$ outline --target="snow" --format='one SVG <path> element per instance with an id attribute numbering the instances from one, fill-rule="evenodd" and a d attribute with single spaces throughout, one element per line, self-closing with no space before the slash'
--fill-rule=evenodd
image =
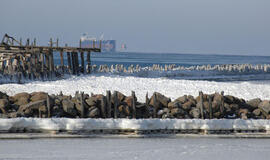
<path id="1" fill-rule="evenodd" d="M 139 101 L 144 102 L 147 91 L 150 97 L 154 92 L 159 92 L 169 97 L 173 100 L 177 98 L 186 94 L 189 95 L 197 96 L 199 91 L 203 91 L 205 93 L 211 93 L 224 91 L 226 95 L 231 95 L 248 100 L 253 98 L 270 99 L 270 85 L 269 81 L 260 81 L 254 82 L 250 81 L 242 82 L 218 82 L 212 81 L 190 80 L 169 79 L 165 78 L 147 78 L 128 76 L 122 76 L 86 75 L 84 76 L 73 76 L 69 78 L 60 80 L 52 81 L 39 81 L 31 82 L 23 84 L 4 84 L 0 85 L 0 91 L 5 92 L 10 95 L 22 92 L 30 92 L 42 91 L 47 92 L 50 94 L 59 94 L 61 90 L 65 95 L 74 95 L 76 91 L 83 91 L 88 94 L 92 93 L 97 94 L 105 94 L 106 90 L 115 91 L 113 90 L 119 91 L 127 95 L 131 95 L 131 91 L 135 91 L 137 97 Z"/>
<path id="2" fill-rule="evenodd" d="M 214 130 L 266 130 L 270 130 L 270 120 L 257 120 L 251 119 L 247 120 L 237 119 L 214 119 L 210 120 L 194 119 L 81 119 L 59 118 L 15 118 L 13 119 L 0 119 L 0 131 L 5 132 L 15 130 L 37 130 L 56 131 L 60 130 L 69 131 L 82 131 L 114 129 L 122 129 L 145 130 L 173 129 L 191 129 Z"/>

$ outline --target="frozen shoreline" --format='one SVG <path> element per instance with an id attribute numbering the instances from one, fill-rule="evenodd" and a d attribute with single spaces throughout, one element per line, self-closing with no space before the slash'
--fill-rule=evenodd
<path id="1" fill-rule="evenodd" d="M 244 130 L 247 131 L 254 131 L 264 130 L 267 134 L 270 130 L 270 120 L 258 120 L 250 119 L 246 120 L 238 119 L 208 119 L 204 120 L 200 119 L 89 119 L 84 119 L 58 118 L 15 118 L 11 119 L 0 119 L 0 131 L 5 133 L 6 132 L 18 132 L 29 131 L 27 132 L 36 131 L 42 132 L 57 131 L 83 131 L 106 130 L 136 130 L 140 131 L 149 130 L 200 130 L 211 131 L 220 130 L 229 131 L 227 130 L 234 131 Z"/>
<path id="2" fill-rule="evenodd" d="M 270 83 L 262 82 L 255 83 L 253 82 L 221 82 L 193 80 L 183 80 L 160 78 L 146 78 L 127 76 L 108 76 L 86 75 L 84 76 L 78 76 L 80 77 L 73 76 L 69 78 L 61 80 L 51 81 L 41 81 L 31 82 L 24 84 L 4 84 L 0 85 L 0 90 L 10 95 L 14 95 L 18 93 L 25 92 L 29 93 L 42 91 L 46 92 L 50 94 L 59 94 L 61 90 L 65 95 L 74 95 L 76 91 L 84 91 L 85 93 L 104 94 L 106 93 L 106 90 L 119 91 L 126 95 L 130 95 L 131 91 L 135 91 L 138 101 L 145 101 L 145 96 L 147 92 L 151 95 L 155 92 L 158 92 L 172 98 L 172 100 L 176 99 L 181 95 L 191 95 L 198 96 L 198 91 L 202 91 L 205 93 L 211 93 L 224 91 L 226 95 L 230 95 L 249 100 L 255 98 L 266 99 L 270 99 Z"/>

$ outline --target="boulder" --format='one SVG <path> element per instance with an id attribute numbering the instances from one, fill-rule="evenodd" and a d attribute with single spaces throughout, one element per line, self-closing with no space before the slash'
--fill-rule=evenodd
<path id="1" fill-rule="evenodd" d="M 0 108 L 7 108 L 8 104 L 9 106 L 9 101 L 6 99 L 0 99 Z"/>
<path id="2" fill-rule="evenodd" d="M 190 114 L 192 118 L 200 118 L 200 110 L 197 108 L 192 108 L 190 112 L 188 113 Z"/>
<path id="3" fill-rule="evenodd" d="M 15 101 L 14 104 L 18 105 L 19 106 L 24 105 L 29 103 L 29 98 L 25 97 L 21 97 Z"/>
<path id="4" fill-rule="evenodd" d="M 252 113 L 256 116 L 260 116 L 261 114 L 261 109 L 258 108 L 254 110 L 253 111 Z"/>
<path id="5" fill-rule="evenodd" d="M 168 107 L 168 103 L 171 102 L 171 99 L 157 92 L 154 92 L 154 93 L 150 99 L 150 105 L 154 106 L 154 96 L 156 96 L 156 101 L 160 103 L 162 106 L 163 107 Z"/>
<path id="6" fill-rule="evenodd" d="M 174 101 L 177 101 L 183 104 L 187 102 L 188 100 L 188 99 L 187 95 L 185 95 L 183 96 L 178 98 Z"/>
<path id="7" fill-rule="evenodd" d="M 25 99 L 29 100 L 31 96 L 29 93 L 23 92 L 22 93 L 14 94 L 16 95 L 12 96 L 9 97 L 10 101 L 14 102 L 14 103 L 18 101 L 20 99 Z"/>
<path id="8" fill-rule="evenodd" d="M 18 112 L 19 113 L 25 115 L 25 116 L 36 117 L 39 115 L 39 111 L 44 112 L 46 112 L 47 108 L 46 105 L 46 101 L 44 100 L 40 100 L 38 101 L 32 102 L 28 104 L 20 106 Z"/>
<path id="9" fill-rule="evenodd" d="M 168 104 L 168 108 L 171 109 L 176 108 L 180 108 L 182 106 L 180 102 L 179 101 L 175 101 L 173 102 L 169 102 Z"/>
<path id="10" fill-rule="evenodd" d="M 193 103 L 195 102 L 189 101 L 187 102 L 183 104 L 182 103 L 182 108 L 187 111 L 190 111 L 192 107 L 193 107 L 197 104 Z"/>
<path id="11" fill-rule="evenodd" d="M 265 100 L 261 102 L 260 102 L 258 106 L 259 109 L 260 107 L 260 109 L 268 114 L 270 113 L 270 101 L 266 100 Z"/>
<path id="12" fill-rule="evenodd" d="M 8 99 L 10 97 L 5 93 L 0 91 L 0 99 Z"/>
<path id="13" fill-rule="evenodd" d="M 257 109 L 260 103 L 262 102 L 261 99 L 257 98 L 247 101 L 247 104 L 253 109 Z"/>
<path id="14" fill-rule="evenodd" d="M 46 100 L 48 95 L 47 93 L 43 92 L 35 92 L 31 93 L 31 95 L 33 97 L 30 98 L 32 102 L 43 100 Z"/>
<path id="15" fill-rule="evenodd" d="M 89 107 L 88 117 L 91 118 L 99 118 L 100 112 L 98 108 L 96 107 L 91 107 L 90 109 Z"/>
<path id="16" fill-rule="evenodd" d="M 129 97 L 125 97 L 124 102 L 130 107 L 132 107 L 132 104 L 133 100 L 132 96 L 127 96 Z M 135 98 L 135 103 L 136 101 L 136 96 Z"/>
<path id="17" fill-rule="evenodd" d="M 75 105 L 71 100 L 65 99 L 62 101 L 62 104 L 64 112 L 73 117 L 76 117 L 77 115 L 77 111 L 75 107 Z"/>
<path id="18" fill-rule="evenodd" d="M 113 105 L 114 104 L 114 100 L 115 98 L 113 97 L 117 96 L 118 102 L 118 103 L 123 101 L 124 100 L 126 96 L 120 92 L 116 91 L 117 92 L 113 93 L 111 97 L 112 101 Z M 116 96 L 115 94 L 116 93 Z"/>
<path id="19" fill-rule="evenodd" d="M 93 97 L 89 97 L 89 98 L 85 100 L 85 101 L 88 106 L 96 106 L 97 102 L 97 98 Z"/>
<path id="20" fill-rule="evenodd" d="M 184 115 L 185 112 L 180 108 L 173 108 L 173 110 L 172 108 L 170 112 L 172 116 L 175 116 Z"/>

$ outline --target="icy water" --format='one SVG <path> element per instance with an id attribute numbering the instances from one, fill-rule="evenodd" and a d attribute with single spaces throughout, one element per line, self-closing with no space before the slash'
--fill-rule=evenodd
<path id="1" fill-rule="evenodd" d="M 143 67 L 147 66 L 151 66 L 154 64 L 158 64 L 162 65 L 169 64 L 175 64 L 179 65 L 184 66 L 203 65 L 208 64 L 214 65 L 219 64 L 270 64 L 270 56 L 250 56 L 228 55 L 220 55 L 198 54 L 188 54 L 166 53 L 147 53 L 125 52 L 116 52 L 114 53 L 91 53 L 91 58 L 92 64 L 100 65 L 103 64 L 111 65 L 114 64 L 123 64 L 126 66 L 132 65 L 130 64 L 136 65 L 138 64 Z M 60 64 L 60 59 L 59 54 L 55 54 L 55 58 L 57 58 Z M 66 55 L 64 56 L 65 60 L 66 60 Z M 86 53 L 85 56 L 86 59 Z"/>
<path id="2" fill-rule="evenodd" d="M 162 159 L 177 160 L 181 159 L 202 160 L 223 160 L 234 159 L 232 160 L 241 159 L 247 160 L 262 159 L 269 159 L 270 153 L 270 139 L 224 139 L 192 138 L 180 138 L 176 139 L 164 138 L 151 138 L 139 139 L 135 138 L 127 139 L 89 138 L 91 139 L 45 139 L 23 140 L 0 140 L 0 159 L 7 160 L 38 160 L 84 160 L 88 159 L 103 160 L 108 159 L 112 160 L 127 159 L 133 159 L 144 160 L 153 159 L 158 160 Z"/>

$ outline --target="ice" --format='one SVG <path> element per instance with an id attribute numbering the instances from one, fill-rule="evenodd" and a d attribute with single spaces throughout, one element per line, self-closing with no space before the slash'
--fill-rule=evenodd
<path id="1" fill-rule="evenodd" d="M 268 131 L 270 128 L 270 120 L 257 120 L 251 119 L 247 120 L 237 119 L 213 119 L 209 120 L 195 119 L 81 119 L 59 118 L 14 118 L 12 119 L 0 119 L 0 131 L 6 132 L 15 130 L 30 130 L 53 131 L 63 130 L 68 131 L 84 131 L 97 130 L 104 129 L 102 130 L 110 129 L 122 129 L 145 130 L 173 129 L 191 129 L 214 130 L 241 130 L 239 129 L 248 130 L 260 130 L 260 129 Z"/>
<path id="2" fill-rule="evenodd" d="M 189 95 L 198 96 L 198 91 L 202 91 L 205 93 L 211 93 L 224 91 L 226 96 L 226 94 L 231 95 L 248 100 L 253 98 L 270 99 L 270 85 L 269 81 L 251 82 L 253 81 L 245 82 L 218 82 L 212 81 L 190 80 L 183 80 L 160 78 L 147 78 L 128 76 L 122 76 L 87 75 L 83 76 L 73 76 L 69 78 L 60 80 L 52 81 L 39 81 L 22 84 L 4 84 L 0 85 L 0 91 L 5 92 L 10 95 L 22 92 L 31 92 L 42 91 L 47 92 L 50 94 L 59 94 L 61 90 L 65 95 L 74 95 L 76 91 L 83 91 L 88 94 L 92 93 L 97 94 L 105 94 L 107 90 L 115 91 L 119 91 L 127 95 L 131 95 L 131 91 L 135 91 L 137 97 L 139 101 L 144 102 L 146 93 L 151 95 L 155 92 L 159 92 L 169 97 L 173 100 L 185 94 Z"/>

